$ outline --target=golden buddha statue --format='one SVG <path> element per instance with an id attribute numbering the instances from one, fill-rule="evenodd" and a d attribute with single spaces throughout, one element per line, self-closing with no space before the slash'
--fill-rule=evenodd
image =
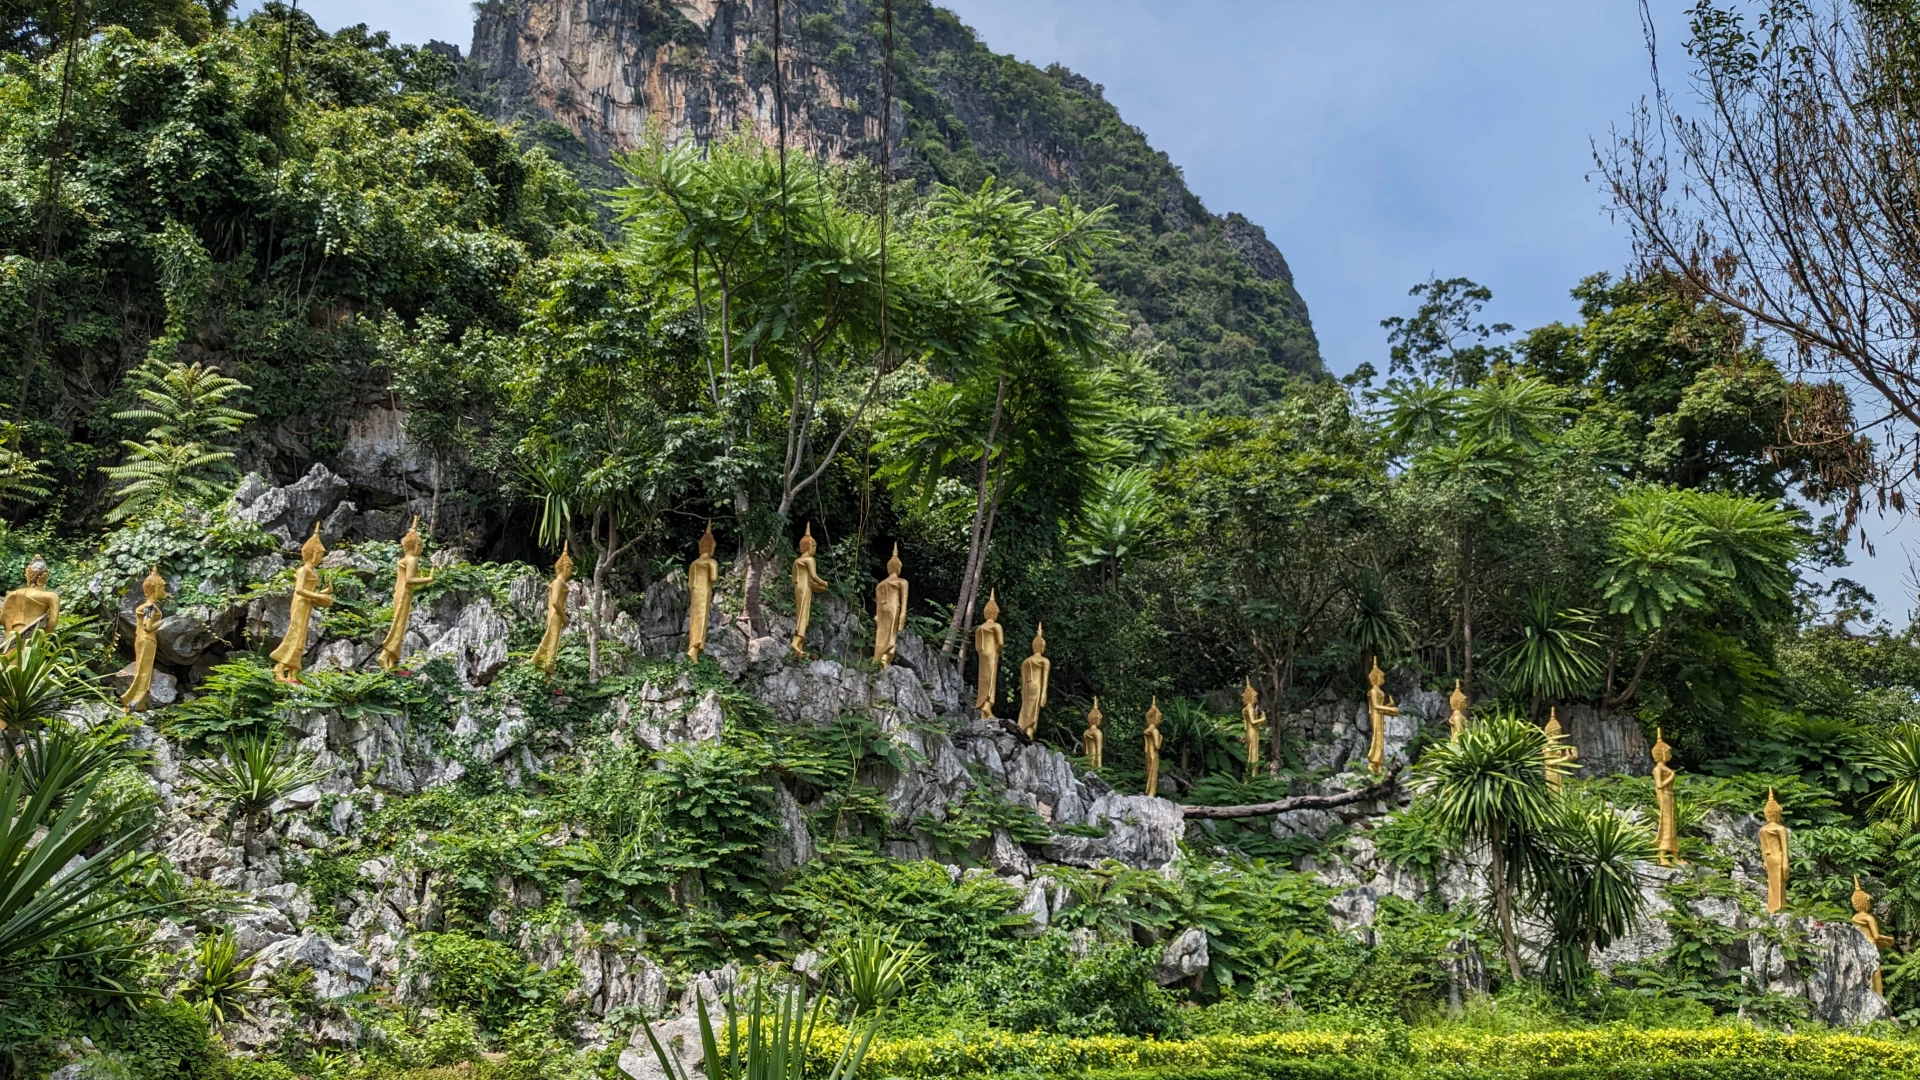
<path id="1" fill-rule="evenodd" d="M 1768 883 L 1767 913 L 1772 914 L 1784 908 L 1789 868 L 1789 830 L 1781 823 L 1782 809 L 1771 787 L 1764 811 L 1766 823 L 1759 831 L 1758 839 Z"/>
<path id="2" fill-rule="evenodd" d="M 1543 764 L 1548 785 L 1556 792 L 1561 790 L 1567 773 L 1577 767 L 1578 749 L 1567 740 L 1562 727 L 1557 718 L 1557 708 L 1550 708 L 1549 720 L 1545 726 L 1546 742 Z"/>
<path id="3" fill-rule="evenodd" d="M 563 635 L 569 621 L 567 607 L 570 589 L 570 579 L 574 569 L 567 544 L 563 542 L 563 550 L 553 567 L 555 575 L 549 589 L 546 624 L 544 635 L 530 659 L 531 664 L 550 676 L 554 673 Z"/>
<path id="4" fill-rule="evenodd" d="M 154 567 L 141 583 L 144 600 L 134 611 L 134 678 L 119 700 L 127 712 L 143 711 L 147 708 L 157 647 L 157 630 L 164 618 L 160 605 L 167 595 L 166 583 Z"/>
<path id="5" fill-rule="evenodd" d="M 1252 778 L 1255 774 L 1259 758 L 1259 727 L 1267 722 L 1266 712 L 1256 709 L 1258 698 L 1257 692 L 1251 687 L 1250 677 L 1246 677 L 1242 695 L 1243 706 L 1242 713 L 1248 779 Z"/>
<path id="6" fill-rule="evenodd" d="M 1031 655 L 1022 662 L 1020 675 L 1021 697 L 1018 725 L 1030 741 L 1036 736 L 1040 710 L 1047 702 L 1051 663 L 1044 655 L 1046 645 L 1043 633 L 1043 625 L 1037 625 L 1033 639 Z"/>
<path id="7" fill-rule="evenodd" d="M 1661 865 L 1673 865 L 1678 861 L 1677 820 L 1675 790 L 1676 772 L 1669 765 L 1672 755 L 1671 747 L 1664 741 L 1662 729 L 1656 727 L 1656 741 L 1652 749 L 1653 766 L 1652 777 L 1659 818 L 1655 845 Z"/>
<path id="8" fill-rule="evenodd" d="M 873 658 L 883 669 L 894 661 L 897 644 L 897 635 L 904 630 L 909 594 L 909 584 L 900 574 L 902 566 L 896 542 L 887 565 L 889 575 L 875 586 L 875 634 Z"/>
<path id="9" fill-rule="evenodd" d="M 1889 948 L 1894 945 L 1894 940 L 1882 932 L 1876 918 L 1872 913 L 1872 898 L 1861 886 L 1859 878 L 1854 876 L 1854 891 L 1851 898 L 1854 913 L 1850 921 L 1857 926 L 1877 950 Z M 1884 996 L 1885 992 L 1881 969 L 1876 965 L 1872 983 L 1874 991 Z"/>
<path id="10" fill-rule="evenodd" d="M 687 658 L 696 664 L 703 654 L 710 620 L 713 589 L 720 572 L 719 565 L 713 556 L 716 545 L 709 519 L 704 533 L 698 542 L 698 557 L 690 564 L 688 572 L 689 603 Z"/>
<path id="11" fill-rule="evenodd" d="M 817 575 L 816 542 L 812 537 L 809 522 L 799 543 L 800 554 L 793 562 L 792 573 L 795 608 L 795 629 L 791 642 L 792 654 L 797 657 L 805 656 L 805 642 L 810 621 L 810 610 L 815 592 L 825 590 L 829 585 Z"/>
<path id="12" fill-rule="evenodd" d="M 391 671 L 400 661 L 410 620 L 415 587 L 433 582 L 432 573 L 422 576 L 418 574 L 423 543 L 417 528 L 417 515 L 401 542 L 404 555 L 397 561 L 390 627 L 379 653 L 379 661 L 383 670 Z"/>
<path id="13" fill-rule="evenodd" d="M 315 608 L 328 608 L 334 603 L 332 586 L 321 589 L 317 567 L 327 551 L 320 537 L 320 523 L 316 521 L 311 535 L 301 547 L 302 563 L 296 572 L 293 593 L 290 599 L 289 625 L 282 643 L 270 654 L 275 680 L 284 683 L 296 683 L 303 667 L 311 620 Z"/>
<path id="14" fill-rule="evenodd" d="M 1385 717 L 1399 715 L 1398 709 L 1383 689 L 1385 675 L 1374 657 L 1369 675 L 1368 713 L 1371 732 L 1367 758 L 1371 772 L 1377 775 L 1384 771 L 1385 759 L 1384 745 Z"/>
<path id="15" fill-rule="evenodd" d="M 1144 750 L 1146 762 L 1146 794 L 1157 796 L 1159 784 L 1160 752 L 1164 737 L 1159 728 L 1163 716 L 1157 706 L 1157 696 L 1152 699 L 1145 717 L 1146 724 L 1143 735 Z"/>
<path id="16" fill-rule="evenodd" d="M 1087 727 L 1082 736 L 1083 748 L 1088 759 L 1090 767 L 1097 770 L 1103 766 L 1104 733 L 1101 729 L 1103 718 L 1096 695 L 1087 716 Z"/>
<path id="17" fill-rule="evenodd" d="M 26 567 L 23 586 L 8 592 L 0 603 L 0 628 L 4 628 L 6 639 L 4 645 L 5 652 L 14 649 L 27 634 L 35 630 L 50 631 L 56 628 L 60 609 L 59 595 L 46 586 L 50 576 L 50 569 L 42 557 L 36 554 Z"/>
<path id="18" fill-rule="evenodd" d="M 985 621 L 976 628 L 974 637 L 977 671 L 977 691 L 974 705 L 979 716 L 984 719 L 993 719 L 997 690 L 997 673 L 1004 642 L 1004 628 L 997 621 L 1000 612 L 995 591 L 991 590 L 984 609 Z"/>
<path id="19" fill-rule="evenodd" d="M 1456 685 L 1449 696 L 1450 712 L 1448 719 L 1451 737 L 1458 737 L 1466 728 L 1469 722 L 1468 711 L 1470 700 L 1461 687 L 1461 680 L 1456 679 Z"/>

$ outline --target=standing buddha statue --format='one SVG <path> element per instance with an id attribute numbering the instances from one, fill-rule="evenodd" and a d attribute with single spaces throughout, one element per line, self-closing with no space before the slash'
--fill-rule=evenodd
<path id="1" fill-rule="evenodd" d="M 1669 766 L 1672 755 L 1671 747 L 1664 740 L 1662 729 L 1656 727 L 1656 741 L 1652 749 L 1653 766 L 1652 777 L 1658 812 L 1658 829 L 1656 837 L 1656 848 L 1660 864 L 1670 866 L 1678 862 L 1677 819 L 1675 789 L 1676 771 Z"/>
<path id="2" fill-rule="evenodd" d="M 1004 629 L 997 620 L 1000 612 L 995 593 L 991 590 L 984 609 L 985 621 L 975 629 L 974 637 L 977 671 L 977 691 L 974 706 L 979 717 L 993 720 L 997 688 L 997 671 L 1004 644 Z"/>
<path id="3" fill-rule="evenodd" d="M 1030 742 L 1036 736 L 1040 709 L 1046 705 L 1050 679 L 1051 661 L 1044 656 L 1046 645 L 1042 625 L 1037 625 L 1030 656 L 1021 664 L 1021 702 L 1018 723 Z"/>
<path id="4" fill-rule="evenodd" d="M 1854 876 L 1854 892 L 1851 898 L 1854 913 L 1850 921 L 1858 927 L 1877 951 L 1893 946 L 1895 940 L 1883 933 L 1872 911 L 1872 898 L 1861 886 L 1858 876 Z M 1872 981 L 1873 990 L 1884 997 L 1885 992 L 1882 972 L 1877 962 Z"/>
<path id="5" fill-rule="evenodd" d="M 719 574 L 719 566 L 713 555 L 716 545 L 709 519 L 704 533 L 698 542 L 698 557 L 690 564 L 688 572 L 689 601 L 687 658 L 697 664 L 704 651 L 711 612 L 712 593 Z"/>
<path id="6" fill-rule="evenodd" d="M 1243 708 L 1241 712 L 1243 723 L 1243 733 L 1245 741 L 1248 780 L 1252 779 L 1255 774 L 1259 758 L 1259 727 L 1267 722 L 1266 712 L 1257 709 L 1258 696 L 1247 676 L 1242 693 Z"/>
<path id="7" fill-rule="evenodd" d="M 145 711 L 148 703 L 157 648 L 157 631 L 164 618 L 160 604 L 167 596 L 166 582 L 153 567 L 142 582 L 143 602 L 134 611 L 133 669 L 135 677 L 119 699 L 125 712 Z"/>
<path id="8" fill-rule="evenodd" d="M 1375 656 L 1369 674 L 1368 714 L 1371 732 L 1367 758 L 1371 772 L 1377 775 L 1383 773 L 1385 762 L 1384 741 L 1385 717 L 1399 715 L 1398 709 L 1383 689 L 1385 677 Z"/>
<path id="9" fill-rule="evenodd" d="M 1160 729 L 1162 715 L 1157 706 L 1157 695 L 1151 701 L 1145 717 L 1146 724 L 1143 735 L 1144 750 L 1146 763 L 1146 794 L 1157 797 L 1159 786 L 1160 752 L 1164 737 Z"/>
<path id="10" fill-rule="evenodd" d="M 383 670 L 392 671 L 401 660 L 409 625 L 415 588 L 432 582 L 434 576 L 430 573 L 423 576 L 418 573 L 423 543 L 417 528 L 417 515 L 401 542 L 404 555 L 397 561 L 390 626 L 379 653 L 379 661 Z"/>
<path id="11" fill-rule="evenodd" d="M 5 641 L 0 651 L 13 651 L 27 634 L 35 630 L 50 631 L 56 628 L 60 609 L 59 594 L 46 586 L 51 572 L 43 558 L 36 554 L 30 561 L 24 573 L 24 585 L 8 592 L 0 603 L 0 627 L 5 629 Z"/>
<path id="12" fill-rule="evenodd" d="M 1468 711 L 1470 702 L 1467 694 L 1462 689 L 1460 680 L 1456 678 L 1456 684 L 1449 697 L 1450 712 L 1448 720 L 1450 731 L 1450 737 L 1457 738 L 1466 728 L 1469 722 Z"/>
<path id="13" fill-rule="evenodd" d="M 792 655 L 802 658 L 805 654 L 805 643 L 810 622 L 810 610 L 815 592 L 827 589 L 828 585 L 817 573 L 816 542 L 811 536 L 810 522 L 799 542 L 800 555 L 794 560 L 792 571 L 795 606 L 795 629 L 791 642 Z"/>
<path id="14" fill-rule="evenodd" d="M 332 586 L 320 589 L 318 566 L 326 551 L 319 534 L 320 523 L 316 521 L 311 535 L 301 548 L 302 564 L 297 570 L 289 610 L 289 625 L 283 641 L 271 654 L 275 680 L 284 683 L 295 683 L 302 668 L 314 609 L 330 607 L 334 601 Z"/>
<path id="15" fill-rule="evenodd" d="M 570 579 L 574 569 L 567 544 L 563 543 L 563 549 L 554 566 L 555 576 L 549 589 L 545 632 L 531 659 L 532 665 L 550 676 L 554 673 L 562 637 L 569 621 L 567 609 Z"/>
<path id="16" fill-rule="evenodd" d="M 1102 730 L 1103 716 L 1096 696 L 1087 715 L 1087 727 L 1082 736 L 1083 747 L 1091 769 L 1101 769 L 1103 762 L 1104 734 Z"/>
<path id="17" fill-rule="evenodd" d="M 1780 911 L 1784 906 L 1789 867 L 1789 831 L 1781 822 L 1783 811 L 1775 796 L 1774 789 L 1770 788 L 1764 811 L 1766 823 L 1759 831 L 1758 839 L 1768 884 L 1768 892 L 1766 910 L 1770 914 Z"/>
<path id="18" fill-rule="evenodd" d="M 883 669 L 893 662 L 897 645 L 897 635 L 904 630 L 909 592 L 908 582 L 900 575 L 902 566 L 896 542 L 887 565 L 890 574 L 875 587 L 875 634 L 873 658 Z"/>
<path id="19" fill-rule="evenodd" d="M 1548 784 L 1556 792 L 1561 790 L 1566 774 L 1577 766 L 1578 749 L 1567 740 L 1562 727 L 1557 718 L 1557 708 L 1550 708 L 1549 720 L 1545 726 L 1546 742 L 1544 753 L 1544 768 Z"/>

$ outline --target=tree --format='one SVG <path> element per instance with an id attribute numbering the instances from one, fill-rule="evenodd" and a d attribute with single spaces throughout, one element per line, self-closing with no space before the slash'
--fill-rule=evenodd
<path id="1" fill-rule="evenodd" d="M 244 856 L 256 822 L 268 815 L 273 804 L 281 797 L 326 775 L 326 771 L 298 752 L 286 753 L 278 733 L 257 733 L 225 738 L 220 744 L 220 757 L 185 765 L 182 770 L 200 782 L 216 798 L 227 803 L 229 823 L 236 817 L 248 825 L 247 839 L 242 841 Z"/>
<path id="2" fill-rule="evenodd" d="M 1632 823 L 1604 803 L 1565 798 L 1556 800 L 1543 829 L 1544 849 L 1535 855 L 1531 887 L 1532 899 L 1544 909 L 1550 937 L 1545 953 L 1545 977 L 1567 997 L 1574 997 L 1584 988 L 1591 973 L 1591 954 L 1629 932 L 1645 911 L 1646 901 L 1637 864 L 1652 860 L 1655 854 L 1652 832 L 1643 824 Z"/>
<path id="3" fill-rule="evenodd" d="M 1389 331 L 1389 372 L 1429 381 L 1444 380 L 1448 388 L 1472 386 L 1512 355 L 1508 346 L 1487 344 L 1492 338 L 1512 333 L 1514 327 L 1505 323 L 1486 324 L 1475 321 L 1492 296 L 1492 291 L 1461 276 L 1443 281 L 1436 277 L 1412 287 L 1407 294 L 1422 301 L 1412 316 L 1395 316 L 1383 320 L 1381 326 Z"/>
<path id="4" fill-rule="evenodd" d="M 1515 897 L 1533 869 L 1527 852 L 1543 843 L 1553 806 L 1546 765 L 1548 751 L 1557 749 L 1544 730 L 1512 713 L 1481 718 L 1455 738 L 1430 746 L 1416 767 L 1413 786 L 1436 824 L 1461 850 L 1486 848 L 1491 858 L 1489 879 L 1501 941 L 1510 976 L 1516 982 L 1523 978 L 1512 917 Z"/>
<path id="5" fill-rule="evenodd" d="M 1876 473 L 1858 435 L 1893 422 L 1903 431 L 1885 451 L 1902 460 L 1913 455 L 1920 423 L 1920 238 L 1910 226 L 1908 208 L 1920 200 L 1920 114 L 1909 93 L 1920 65 L 1920 17 L 1909 4 L 1819 0 L 1771 0 L 1751 27 L 1739 7 L 1698 0 L 1690 11 L 1689 56 L 1694 113 L 1656 77 L 1654 96 L 1596 157 L 1617 211 L 1629 224 L 1644 264 L 1787 341 L 1799 363 L 1842 375 L 1879 395 L 1886 412 L 1856 424 L 1843 393 L 1827 393 L 1804 403 L 1792 426 L 1797 444 L 1850 450 L 1830 456 L 1848 466 L 1840 485 L 1876 484 L 1897 490 L 1905 475 Z M 1849 500 L 1848 522 L 1860 505 Z"/>
<path id="6" fill-rule="evenodd" d="M 927 391 L 941 404 L 919 403 L 883 423 L 883 446 L 896 454 L 881 472 L 899 486 L 919 486 L 924 501 L 931 483 L 950 465 L 971 466 L 974 503 L 959 594 L 942 648 L 950 654 L 971 623 L 998 513 L 1009 492 L 1048 497 L 1056 514 L 1072 515 L 1094 480 L 1105 446 L 1098 441 L 1103 408 L 1093 376 L 1095 359 L 1106 354 L 1115 318 L 1113 305 L 1091 278 L 1087 260 L 1113 238 L 1101 211 L 1083 211 L 1068 200 L 1043 208 L 989 182 L 972 195 L 947 189 L 929 207 L 928 226 L 944 250 L 970 253 L 992 293 L 986 339 L 934 353 L 934 367 L 948 385 Z"/>

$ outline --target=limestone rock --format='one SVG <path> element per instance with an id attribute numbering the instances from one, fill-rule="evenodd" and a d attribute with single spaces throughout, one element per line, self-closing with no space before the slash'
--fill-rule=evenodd
<path id="1" fill-rule="evenodd" d="M 474 686 L 488 685 L 507 661 L 511 624 L 506 615 L 496 610 L 490 598 L 465 595 L 437 596 L 426 605 L 416 607 L 411 618 L 403 664 L 413 669 L 439 657 L 449 660 L 465 685 Z"/>
<path id="2" fill-rule="evenodd" d="M 1189 928 L 1178 935 L 1165 947 L 1156 967 L 1156 981 L 1162 986 L 1170 986 L 1200 974 L 1210 966 L 1209 941 L 1205 931 L 1198 928 Z"/>
<path id="3" fill-rule="evenodd" d="M 1014 924 L 1011 928 L 1014 935 L 1020 937 L 1037 937 L 1045 933 L 1050 921 L 1047 881 L 1037 880 L 1028 886 L 1022 901 L 1013 911 L 1013 916 L 1024 916 L 1026 921 Z"/>
<path id="4" fill-rule="evenodd" d="M 768 863 L 777 873 L 790 871 L 810 863 L 815 856 L 814 843 L 800 805 L 783 784 L 775 784 L 776 810 L 780 823 L 770 837 L 764 855 Z"/>
<path id="5" fill-rule="evenodd" d="M 146 707 L 170 706 L 178 700 L 178 681 L 172 674 L 156 669 L 151 674 Z M 111 686 L 116 693 L 122 693 L 130 687 L 137 676 L 136 664 L 130 663 L 111 676 Z"/>
<path id="6" fill-rule="evenodd" d="M 1084 824 L 1107 829 L 1103 838 L 1057 834 L 1045 845 L 1048 856 L 1064 864 L 1093 868 L 1109 858 L 1137 868 L 1162 869 L 1172 865 L 1179 854 L 1179 842 L 1185 831 L 1185 820 L 1179 804 L 1152 796 L 1110 793 L 1097 797 L 1088 811 Z"/>
<path id="7" fill-rule="evenodd" d="M 298 547 L 310 533 L 315 522 L 323 521 L 345 494 L 349 484 L 323 465 L 316 462 L 302 478 L 285 487 L 272 487 L 258 474 L 248 474 L 235 492 L 228 506 L 228 513 L 235 519 L 255 525 L 278 540 L 283 547 Z"/>
<path id="8" fill-rule="evenodd" d="M 335 1000 L 365 991 L 372 983 L 372 971 L 367 958 L 321 934 L 306 932 L 266 946 L 256 957 L 253 971 L 260 976 L 286 971 L 313 971 L 312 993 L 326 1000 Z"/>
<path id="9" fill-rule="evenodd" d="M 1872 979 L 1882 960 L 1878 951 L 1852 923 L 1827 923 L 1782 914 L 1771 917 L 1774 926 L 1805 935 L 1815 957 L 1809 971 L 1796 970 L 1781 946 L 1756 933 L 1749 941 L 1752 981 L 1761 988 L 1809 1001 L 1813 1017 L 1832 1026 L 1851 1027 L 1894 1017 L 1885 999 L 1872 989 Z"/>

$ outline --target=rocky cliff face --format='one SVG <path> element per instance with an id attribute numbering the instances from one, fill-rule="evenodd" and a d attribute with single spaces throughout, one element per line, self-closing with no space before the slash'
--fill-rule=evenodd
<path id="1" fill-rule="evenodd" d="M 1099 275 L 1147 335 L 1170 346 L 1175 388 L 1191 400 L 1256 404 L 1278 392 L 1286 376 L 1322 372 L 1317 343 L 1288 265 L 1263 228 L 1236 214 L 1216 216 L 1188 189 L 1178 169 L 1106 101 L 1099 85 L 1062 67 L 1038 68 L 992 52 L 949 12 L 926 3 L 896 2 L 894 102 L 887 136 L 896 177 L 921 185 L 977 186 L 989 176 L 1046 201 L 1068 193 L 1091 204 L 1110 204 L 1130 243 L 1104 260 Z M 596 184 L 617 182 L 607 159 L 657 131 L 669 139 L 713 140 L 743 129 L 771 144 L 777 137 L 772 0 L 488 0 L 478 5 L 469 69 L 471 87 L 501 119 L 517 120 Z M 829 160 L 877 160 L 881 136 L 880 79 L 884 59 L 877 6 L 862 0 L 788 0 L 782 6 L 781 69 L 785 75 L 790 146 Z"/>

